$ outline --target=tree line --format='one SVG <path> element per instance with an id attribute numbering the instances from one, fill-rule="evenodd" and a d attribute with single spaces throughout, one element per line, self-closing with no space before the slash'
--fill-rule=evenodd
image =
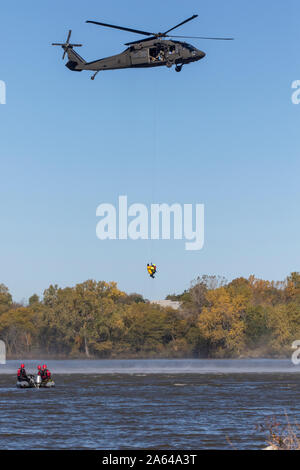
<path id="1" fill-rule="evenodd" d="M 119 290 L 116 283 L 90 280 L 72 287 L 61 288 L 53 284 L 45 290 L 41 299 L 35 294 L 31 296 L 27 305 L 15 304 L 7 287 L 0 283 L 0 339 L 6 343 L 8 357 L 35 357 L 40 354 L 50 357 L 65 358 L 187 358 L 283 357 L 291 355 L 291 343 L 300 338 L 300 273 L 293 272 L 283 281 L 277 282 L 258 279 L 254 276 L 237 278 L 229 282 L 218 276 L 201 276 L 191 283 L 191 287 L 179 295 L 169 295 L 166 299 L 180 301 L 180 309 L 167 308 L 151 303 L 138 294 L 127 294 Z"/>

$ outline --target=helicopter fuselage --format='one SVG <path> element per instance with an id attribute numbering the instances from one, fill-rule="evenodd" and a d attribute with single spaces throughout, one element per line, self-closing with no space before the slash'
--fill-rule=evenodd
<path id="1" fill-rule="evenodd" d="M 181 67 L 186 64 L 200 60 L 205 57 L 205 53 L 197 49 L 193 46 L 185 42 L 170 40 L 155 39 L 146 42 L 134 44 L 119 54 L 90 62 L 85 62 L 71 47 L 67 51 L 69 60 L 66 66 L 74 71 L 80 71 L 85 70 L 98 71 L 131 68 L 138 68 L 164 66 L 171 67 L 174 65 Z"/>

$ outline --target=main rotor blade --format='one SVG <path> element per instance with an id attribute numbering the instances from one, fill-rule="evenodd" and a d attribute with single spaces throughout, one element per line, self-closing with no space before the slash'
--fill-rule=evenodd
<path id="1" fill-rule="evenodd" d="M 90 23 L 98 25 L 112 28 L 122 30 L 131 32 L 143 35 L 150 36 L 156 34 L 154 33 L 148 32 L 134 29 L 130 28 L 124 27 L 108 24 L 103 23 L 94 21 L 87 20 L 86 23 Z"/>
<path id="2" fill-rule="evenodd" d="M 173 27 L 164 33 L 163 32 L 163 36 L 167 35 L 167 33 L 168 33 L 179 27 L 192 20 L 198 17 L 198 15 L 193 15 L 193 16 L 185 20 L 179 24 Z"/>
<path id="3" fill-rule="evenodd" d="M 222 40 L 227 41 L 234 40 L 234 38 L 215 38 L 209 37 L 187 36 L 167 35 L 163 37 L 172 38 L 170 39 L 175 38 L 192 39 L 211 40 Z M 127 46 L 128 46 L 145 42 L 161 38 L 156 36 L 155 36 L 144 39 L 135 41 L 134 41 L 127 43 L 124 44 Z"/>
<path id="4" fill-rule="evenodd" d="M 234 40 L 234 38 L 227 38 L 211 37 L 207 37 L 189 36 L 180 36 L 170 35 L 172 36 L 167 35 L 167 37 L 182 38 L 191 39 L 195 39 L 212 40 Z"/>
<path id="5" fill-rule="evenodd" d="M 52 43 L 53 46 L 67 46 L 67 44 L 65 43 Z M 69 44 L 69 47 L 82 47 L 82 44 Z"/>
<path id="6" fill-rule="evenodd" d="M 124 44 L 127 46 L 135 44 L 137 44 L 149 41 L 156 39 L 158 39 L 158 37 L 157 36 L 153 36 L 148 38 L 143 39 L 130 42 Z"/>

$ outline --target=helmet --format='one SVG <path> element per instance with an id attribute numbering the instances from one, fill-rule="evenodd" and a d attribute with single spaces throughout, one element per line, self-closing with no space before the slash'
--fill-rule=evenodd
<path id="1" fill-rule="evenodd" d="M 45 363 L 43 366 L 43 369 L 47 369 L 47 367 Z"/>
<path id="2" fill-rule="evenodd" d="M 20 368 L 25 368 L 25 365 L 23 364 L 21 364 Z"/>
<path id="3" fill-rule="evenodd" d="M 38 365 L 37 369 L 38 367 L 38 370 L 41 370 L 41 365 Z"/>

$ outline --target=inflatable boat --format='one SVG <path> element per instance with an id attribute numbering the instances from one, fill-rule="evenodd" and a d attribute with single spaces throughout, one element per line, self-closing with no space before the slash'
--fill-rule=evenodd
<path id="1" fill-rule="evenodd" d="M 55 386 L 55 382 L 51 379 L 43 382 L 40 376 L 28 375 L 28 381 L 17 381 L 17 385 L 16 383 L 17 388 L 52 388 Z"/>

